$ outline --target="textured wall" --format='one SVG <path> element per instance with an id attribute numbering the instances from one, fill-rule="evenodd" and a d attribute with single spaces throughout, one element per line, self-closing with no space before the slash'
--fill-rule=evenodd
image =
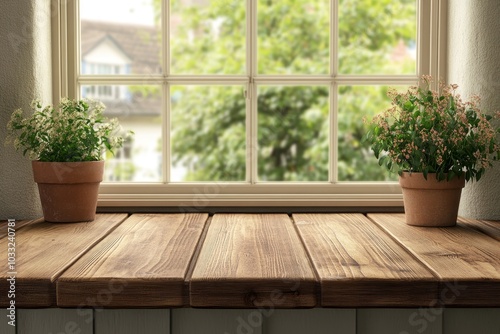
<path id="1" fill-rule="evenodd" d="M 482 98 L 482 109 L 491 113 L 500 109 L 500 19 L 500 0 L 449 0 L 448 49 L 448 82 L 459 84 L 462 95 L 467 97 L 477 92 Z M 493 169 L 488 170 L 484 178 L 476 183 L 469 183 L 463 191 L 461 204 L 460 215 L 472 218 L 495 219 L 500 219 L 500 164 L 496 163 Z"/>
<path id="2" fill-rule="evenodd" d="M 30 161 L 10 146 L 4 146 L 6 134 L 6 125 L 13 110 L 20 107 L 27 109 L 32 98 L 38 97 L 51 104 L 51 72 L 50 23 L 51 13 L 50 0 L 1 0 L 0 5 L 0 220 L 9 218 L 22 219 L 40 217 L 41 213 L 36 186 L 33 182 Z"/>

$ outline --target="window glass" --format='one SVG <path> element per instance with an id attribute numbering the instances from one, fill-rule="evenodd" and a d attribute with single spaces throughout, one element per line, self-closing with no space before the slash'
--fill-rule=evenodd
<path id="1" fill-rule="evenodd" d="M 113 154 L 107 152 L 106 159 L 106 176 L 104 181 L 155 182 L 161 182 L 163 178 L 162 173 L 162 126 L 160 86 L 145 86 L 139 85 L 135 86 L 127 85 L 82 85 L 80 95 L 84 98 L 98 99 L 106 105 L 105 116 L 118 119 L 125 135 L 129 130 L 134 132 L 133 137 L 126 142 L 123 148 Z M 119 97 L 104 98 L 100 93 L 96 96 L 95 92 L 108 92 L 121 92 Z"/>
<path id="2" fill-rule="evenodd" d="M 285 0 L 279 1 L 259 0 L 257 13 L 258 19 L 258 69 L 260 74 L 325 74 L 329 73 L 330 5 L 330 0 Z"/>
<path id="3" fill-rule="evenodd" d="M 162 54 L 161 49 L 160 12 L 157 0 L 126 1 L 122 0 L 80 0 L 80 40 L 81 74 L 116 75 L 158 74 L 162 72 L 161 61 Z"/>
<path id="4" fill-rule="evenodd" d="M 245 127 L 246 115 L 246 102 L 243 94 L 244 86 L 201 86 L 191 85 L 187 86 L 175 85 L 171 89 L 171 148 L 172 152 L 171 171 L 171 181 L 175 182 L 186 181 L 245 181 L 246 175 L 246 131 Z"/>
<path id="5" fill-rule="evenodd" d="M 258 92 L 258 164 L 259 180 L 264 181 L 327 181 L 329 165 L 329 129 L 328 106 L 329 88 L 322 86 L 260 86 Z"/>
<path id="6" fill-rule="evenodd" d="M 359 0 L 339 0 L 339 39 L 338 46 L 339 74 L 355 74 L 359 75 L 376 74 L 416 74 L 417 16 L 417 0 L 379 0 L 375 1 Z"/>
<path id="7" fill-rule="evenodd" d="M 245 70 L 246 40 L 246 1 L 238 0 L 171 0 L 170 32 L 171 54 L 171 70 L 173 74 L 244 74 Z"/>

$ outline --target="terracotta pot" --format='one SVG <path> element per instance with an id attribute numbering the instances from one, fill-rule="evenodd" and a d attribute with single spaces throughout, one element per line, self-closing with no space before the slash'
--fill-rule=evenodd
<path id="1" fill-rule="evenodd" d="M 102 181 L 104 168 L 104 161 L 74 162 L 48 162 L 32 161 L 32 165 L 35 183 L 37 182 L 45 221 L 53 222 L 75 222 L 90 221 L 95 220 L 98 193 L 100 182 Z"/>
<path id="2" fill-rule="evenodd" d="M 435 174 L 429 173 L 426 180 L 422 173 L 403 173 L 399 180 L 403 194 L 406 223 L 410 225 L 418 226 L 437 227 L 446 227 L 456 225 L 458 211 L 462 188 L 466 185 L 464 177 L 454 178 L 450 181 L 438 181 Z"/>

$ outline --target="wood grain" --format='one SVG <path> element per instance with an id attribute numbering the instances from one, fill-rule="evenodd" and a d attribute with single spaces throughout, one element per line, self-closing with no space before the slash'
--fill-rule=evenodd
<path id="1" fill-rule="evenodd" d="M 127 214 L 99 214 L 93 222 L 71 223 L 65 224 L 57 223 L 39 222 L 30 224 L 22 228 L 16 235 L 16 307 L 47 307 L 56 305 L 55 282 L 62 272 L 72 264 L 89 249 L 98 242 L 126 218 Z M 0 256 L 0 291 L 7 291 L 7 272 L 7 252 L 1 251 Z M 0 307 L 6 306 L 8 302 L 6 294 L 0 294 Z M 0 249 L 7 249 L 9 240 L 3 237 L 0 241 Z"/>
<path id="2" fill-rule="evenodd" d="M 43 221 L 43 218 L 39 219 L 33 220 L 16 220 L 15 223 L 15 227 L 14 227 L 16 232 L 19 230 L 23 227 L 29 224 Z M 0 239 L 8 235 L 8 221 L 0 221 Z"/>
<path id="3" fill-rule="evenodd" d="M 499 241 L 500 241 L 500 221 L 487 221 L 468 219 L 460 217 L 458 221 L 464 225 L 470 228 L 474 229 L 483 233 Z"/>
<path id="4" fill-rule="evenodd" d="M 370 214 L 369 217 L 380 226 L 417 258 L 422 262 L 441 280 L 438 293 L 439 303 L 443 305 L 463 306 L 500 307 L 500 242 L 476 230 L 470 228 L 460 222 L 455 227 L 447 228 L 426 228 L 409 226 L 405 224 L 404 214 Z"/>
<path id="5" fill-rule="evenodd" d="M 183 290 L 185 277 L 192 257 L 209 214 L 135 214 L 130 217 L 99 244 L 86 254 L 60 277 L 57 284 L 57 302 L 59 306 L 68 307 L 80 306 L 83 301 L 88 307 L 170 307 L 183 305 Z"/>
<path id="6" fill-rule="evenodd" d="M 314 307 L 316 303 L 315 288 L 316 280 L 304 249 L 289 217 L 284 214 L 216 214 L 212 220 L 192 276 L 190 285 L 191 305 L 195 307 L 224 307 L 239 308 L 268 307 L 277 308 Z"/>
<path id="7" fill-rule="evenodd" d="M 437 297 L 438 281 L 427 269 L 387 235 L 376 225 L 361 214 L 294 214 L 293 217 L 301 237 L 307 249 L 319 278 L 321 286 L 321 303 L 323 307 L 400 307 L 427 306 Z"/>

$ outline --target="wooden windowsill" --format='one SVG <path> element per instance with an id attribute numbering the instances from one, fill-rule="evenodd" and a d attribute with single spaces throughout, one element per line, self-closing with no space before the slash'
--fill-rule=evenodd
<path id="1" fill-rule="evenodd" d="M 426 307 L 445 306 L 468 307 L 500 307 L 500 222 L 459 219 L 458 226 L 451 228 L 422 228 L 405 225 L 403 214 L 388 213 L 358 214 L 313 213 L 281 214 L 258 214 L 218 213 L 212 216 L 205 213 L 135 214 L 118 214 L 99 214 L 94 222 L 65 224 L 46 223 L 42 220 L 17 222 L 16 241 L 16 304 L 17 308 L 48 307 L 159 308 L 176 307 L 233 308 L 394 307 Z M 4 269 L 0 274 L 0 291 L 8 291 L 7 248 L 9 243 L 3 222 L 0 226 L 0 250 Z M 0 296 L 0 307 L 6 307 L 9 301 L 6 292 Z"/>

